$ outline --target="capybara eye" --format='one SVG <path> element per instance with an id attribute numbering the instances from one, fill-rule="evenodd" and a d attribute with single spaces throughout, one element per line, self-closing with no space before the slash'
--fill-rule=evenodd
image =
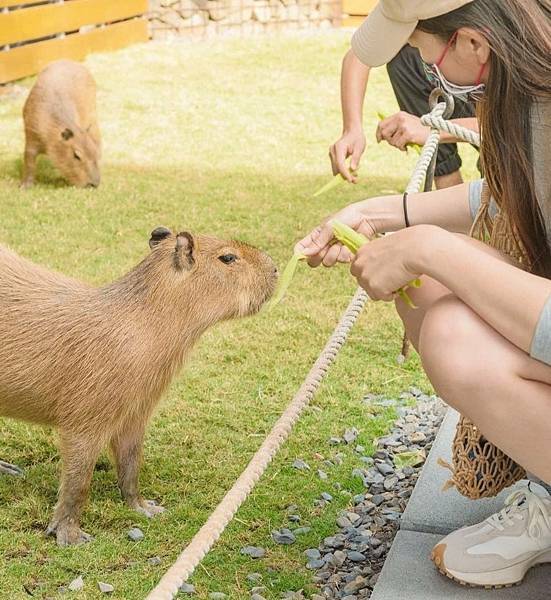
<path id="1" fill-rule="evenodd" d="M 237 256 L 233 254 L 226 254 L 218 257 L 220 261 L 221 261 L 225 264 L 230 264 L 236 261 L 237 260 Z"/>
<path id="2" fill-rule="evenodd" d="M 74 150 L 73 155 L 75 159 L 80 161 L 81 159 L 80 155 L 75 151 Z"/>

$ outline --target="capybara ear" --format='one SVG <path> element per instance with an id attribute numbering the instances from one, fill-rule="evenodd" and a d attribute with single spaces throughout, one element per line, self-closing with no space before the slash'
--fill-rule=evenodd
<path id="1" fill-rule="evenodd" d="M 61 137 L 66 141 L 74 137 L 74 132 L 69 128 L 65 128 L 61 133 Z"/>
<path id="2" fill-rule="evenodd" d="M 149 245 L 152 250 L 156 245 L 157 245 L 164 239 L 170 235 L 171 231 L 165 227 L 161 226 L 156 228 L 151 232 L 151 236 L 149 240 Z"/>
<path id="3" fill-rule="evenodd" d="M 177 234 L 175 251 L 174 256 L 174 263 L 177 270 L 189 270 L 195 262 L 194 253 L 195 249 L 195 245 L 193 237 L 189 232 L 181 232 Z"/>

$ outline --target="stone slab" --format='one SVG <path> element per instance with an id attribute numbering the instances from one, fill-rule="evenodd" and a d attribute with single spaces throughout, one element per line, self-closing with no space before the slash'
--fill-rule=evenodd
<path id="1" fill-rule="evenodd" d="M 492 591 L 484 589 L 464 587 L 440 574 L 429 558 L 431 549 L 440 539 L 441 535 L 404 531 L 399 531 L 395 539 L 370 600 L 551 600 L 551 565 L 544 565 L 533 568 L 528 572 L 524 581 L 520 586 Z"/>
<path id="2" fill-rule="evenodd" d="M 446 534 L 456 529 L 478 523 L 503 508 L 505 500 L 515 487 L 505 490 L 495 498 L 472 501 L 462 496 L 454 488 L 442 493 L 442 488 L 449 478 L 450 472 L 436 463 L 439 457 L 451 463 L 451 447 L 459 414 L 451 408 L 448 410 L 418 481 L 413 491 L 401 521 L 401 530 Z"/>

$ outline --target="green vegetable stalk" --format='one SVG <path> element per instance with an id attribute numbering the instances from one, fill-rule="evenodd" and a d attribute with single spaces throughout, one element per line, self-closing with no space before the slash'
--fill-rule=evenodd
<path id="1" fill-rule="evenodd" d="M 267 310 L 270 310 L 280 303 L 291 283 L 297 268 L 299 262 L 307 257 L 301 254 L 294 254 L 286 266 L 279 279 L 275 294 L 267 304 Z"/>
<path id="2" fill-rule="evenodd" d="M 369 242 L 368 238 L 360 233 L 357 232 L 348 226 L 336 220 L 332 220 L 330 223 L 333 228 L 333 232 L 336 239 L 345 246 L 355 255 L 362 246 Z M 412 287 L 418 288 L 422 285 L 420 279 L 416 279 L 411 281 L 406 288 L 400 288 L 397 292 L 404 302 L 410 307 L 414 309 L 417 308 L 409 296 L 406 291 L 407 287 Z"/>

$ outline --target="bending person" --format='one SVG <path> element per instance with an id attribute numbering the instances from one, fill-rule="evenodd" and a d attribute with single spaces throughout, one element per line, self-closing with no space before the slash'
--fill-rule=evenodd
<path id="1" fill-rule="evenodd" d="M 363 246 L 355 257 L 333 240 L 331 226 L 322 223 L 296 246 L 309 256 L 311 266 L 351 261 L 351 272 L 374 300 L 393 301 L 438 395 L 472 421 L 487 439 L 547 484 L 551 483 L 551 82 L 551 8 L 547 0 L 382 0 L 353 38 L 354 53 L 367 65 L 376 66 L 389 62 L 406 42 L 419 49 L 421 56 L 448 92 L 477 94 L 482 135 L 481 153 L 487 180 L 426 193 L 373 198 L 353 204 L 334 216 L 365 235 L 395 231 Z M 434 548 L 433 558 L 441 571 L 464 584 L 498 587 L 518 583 L 532 565 L 551 561 L 551 498 L 544 488 L 530 485 L 509 498 L 506 508 L 479 524 L 453 532 Z M 418 310 L 409 309 L 394 292 L 422 275 L 422 288 L 408 290 Z M 509 254 L 467 236 L 475 222 L 481 238 L 487 240 L 486 229 L 493 232 L 491 242 L 508 245 Z"/>
<path id="2" fill-rule="evenodd" d="M 376 135 L 378 142 L 385 141 L 403 151 L 409 143 L 422 145 L 426 142 L 430 129 L 422 125 L 420 117 L 429 111 L 429 95 L 436 85 L 428 80 L 418 50 L 406 44 L 387 65 L 388 74 L 401 111 L 384 119 L 378 123 Z M 341 76 L 341 99 L 343 123 L 343 131 L 341 137 L 330 147 L 329 154 L 334 174 L 341 173 L 349 182 L 356 182 L 356 178 L 350 171 L 358 167 L 366 146 L 366 141 L 362 121 L 363 106 L 371 68 L 363 63 L 352 48 L 348 51 L 343 60 Z M 463 183 L 460 168 L 462 164 L 455 138 L 443 131 L 440 138 L 441 144 L 438 151 L 435 172 L 435 188 L 440 189 Z M 478 125 L 473 104 L 467 100 L 456 99 L 455 108 L 451 120 L 463 126 L 478 131 Z M 350 166 L 346 163 L 347 157 L 351 157 Z"/>

